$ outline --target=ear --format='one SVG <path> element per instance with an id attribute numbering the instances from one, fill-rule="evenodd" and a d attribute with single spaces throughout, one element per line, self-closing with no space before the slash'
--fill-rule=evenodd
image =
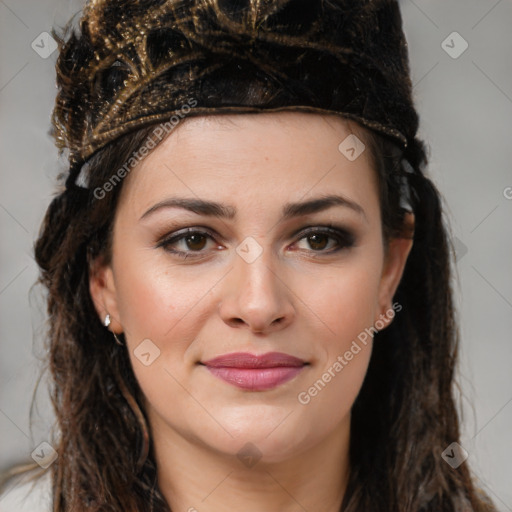
<path id="1" fill-rule="evenodd" d="M 103 258 L 99 257 L 90 264 L 89 275 L 89 291 L 96 310 L 103 325 L 103 323 L 107 314 L 109 314 L 111 319 L 109 330 L 119 335 L 123 330 L 122 326 L 119 320 L 119 316 L 116 291 L 114 277 L 111 265 L 105 263 Z"/>
<path id="2" fill-rule="evenodd" d="M 404 271 L 408 256 L 413 244 L 414 222 L 414 213 L 406 213 L 404 220 L 404 233 L 403 237 L 395 237 L 390 239 L 388 246 L 380 282 L 379 287 L 379 317 L 374 320 L 380 320 L 385 322 L 386 326 L 390 324 L 393 317 L 389 318 L 385 313 L 392 307 L 391 303 L 394 295 L 397 289 Z"/>

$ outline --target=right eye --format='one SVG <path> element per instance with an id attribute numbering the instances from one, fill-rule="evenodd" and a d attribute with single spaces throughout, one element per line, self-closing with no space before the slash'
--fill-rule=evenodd
<path id="1" fill-rule="evenodd" d="M 191 228 L 187 228 L 187 230 L 183 232 L 174 234 L 165 238 L 159 242 L 157 247 L 161 247 L 166 251 L 179 257 L 184 258 L 201 256 L 193 253 L 203 253 L 208 238 L 214 241 L 214 237 L 212 233 Z M 172 247 L 180 243 L 182 244 L 181 249 L 176 249 Z"/>

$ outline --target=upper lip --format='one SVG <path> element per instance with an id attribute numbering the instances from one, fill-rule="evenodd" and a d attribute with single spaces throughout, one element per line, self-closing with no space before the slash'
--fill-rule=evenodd
<path id="1" fill-rule="evenodd" d="M 249 369 L 283 367 L 299 367 L 307 364 L 304 360 L 281 352 L 271 352 L 260 355 L 239 352 L 222 355 L 200 363 L 210 367 L 218 367 L 245 368 Z"/>

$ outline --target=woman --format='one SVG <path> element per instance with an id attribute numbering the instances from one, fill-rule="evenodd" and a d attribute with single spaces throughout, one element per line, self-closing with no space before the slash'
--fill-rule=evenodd
<path id="1" fill-rule="evenodd" d="M 449 248 L 437 189 L 423 173 L 427 161 L 423 143 L 416 138 L 418 119 L 412 100 L 407 54 L 398 4 L 391 1 L 230 2 L 225 0 L 136 2 L 92 1 L 85 8 L 78 33 L 62 37 L 57 67 L 59 91 L 53 118 L 57 145 L 68 151 L 69 165 L 65 188 L 50 205 L 35 250 L 43 284 L 48 288 L 50 363 L 58 428 L 52 443 L 58 456 L 51 466 L 53 510 L 154 511 L 386 511 L 483 511 L 495 509 L 475 487 L 460 444 L 458 418 L 452 394 L 457 338 L 450 284 Z"/>

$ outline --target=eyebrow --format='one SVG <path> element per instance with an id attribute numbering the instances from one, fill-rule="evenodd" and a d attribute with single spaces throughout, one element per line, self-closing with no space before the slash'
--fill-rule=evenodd
<path id="1" fill-rule="evenodd" d="M 140 220 L 142 220 L 159 210 L 169 208 L 181 208 L 197 214 L 202 215 L 226 219 L 234 219 L 237 213 L 237 209 L 231 205 L 227 205 L 213 201 L 191 198 L 180 198 L 176 197 L 163 200 L 150 208 L 141 216 Z M 342 206 L 350 209 L 367 219 L 364 209 L 357 203 L 346 198 L 340 195 L 325 195 L 303 202 L 287 203 L 283 206 L 282 213 L 282 220 L 287 220 L 296 217 L 303 216 L 323 211 L 335 206 Z"/>

